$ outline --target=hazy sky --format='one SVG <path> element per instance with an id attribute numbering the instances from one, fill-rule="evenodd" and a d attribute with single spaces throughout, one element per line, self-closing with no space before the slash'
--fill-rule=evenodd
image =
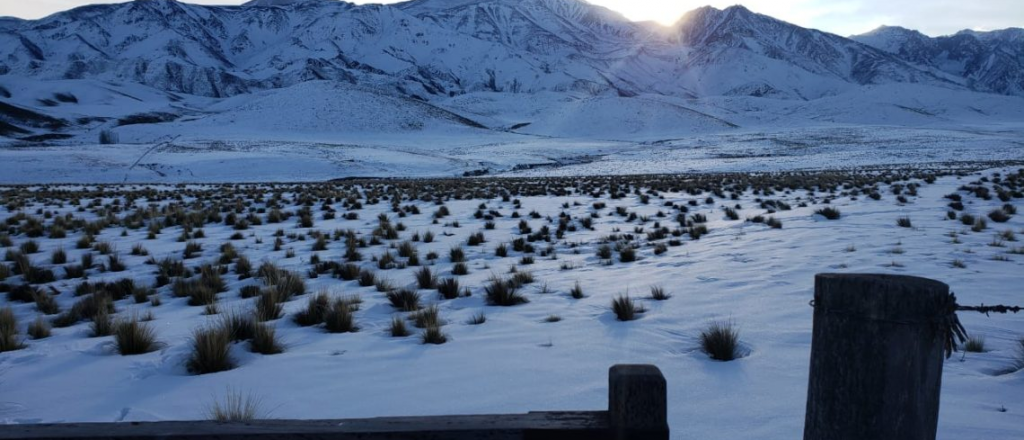
<path id="1" fill-rule="evenodd" d="M 989 30 L 1010 27 L 1024 27 L 1024 0 L 755 0 L 740 2 L 752 10 L 803 26 L 824 30 L 845 36 L 865 32 L 881 25 L 896 25 L 919 30 L 933 36 L 950 34 L 962 29 Z M 591 3 L 602 5 L 620 12 L 633 20 L 654 20 L 668 24 L 674 22 L 685 12 L 707 4 L 722 8 L 739 2 L 732 0 L 590 0 Z M 124 0 L 0 0 L 0 16 L 15 16 L 25 18 L 38 18 L 55 12 L 90 3 L 118 3 Z M 246 0 L 185 0 L 190 3 L 205 4 L 241 4 Z M 373 3 L 394 3 L 395 1 L 382 0 Z M 372 3 L 367 0 L 356 0 L 355 3 Z"/>

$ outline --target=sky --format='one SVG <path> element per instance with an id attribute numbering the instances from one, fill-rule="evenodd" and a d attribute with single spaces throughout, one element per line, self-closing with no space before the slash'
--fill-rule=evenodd
<path id="1" fill-rule="evenodd" d="M 1024 0 L 758 0 L 747 0 L 740 3 L 752 10 L 805 27 L 818 29 L 845 36 L 867 32 L 882 25 L 899 26 L 918 30 L 931 36 L 948 35 L 963 29 L 990 30 L 1011 27 L 1024 27 Z M 667 24 L 673 23 L 687 11 L 706 5 L 722 8 L 735 4 L 738 0 L 588 0 L 594 4 L 598 4 L 619 12 L 633 20 L 652 20 Z M 124 0 L 0 0 L 0 16 L 14 16 L 24 18 L 39 18 L 56 12 L 91 3 L 118 3 Z M 189 3 L 224 5 L 242 3 L 247 0 L 184 0 Z M 365 0 L 356 0 L 355 3 L 372 3 Z M 371 2 L 395 3 L 387 0 Z"/>

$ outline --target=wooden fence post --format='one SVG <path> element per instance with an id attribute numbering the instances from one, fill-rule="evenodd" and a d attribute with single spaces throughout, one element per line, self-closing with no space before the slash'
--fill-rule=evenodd
<path id="1" fill-rule="evenodd" d="M 804 440 L 934 440 L 936 435 L 946 332 L 944 320 L 950 312 L 949 286 L 941 282 L 917 277 L 867 274 L 820 274 L 815 277 L 813 329 Z"/>
<path id="2" fill-rule="evenodd" d="M 614 365 L 609 372 L 609 421 L 613 439 L 618 440 L 644 439 L 657 440 L 669 440 L 669 429 L 667 421 L 667 391 L 666 380 L 659 369 L 652 365 Z"/>

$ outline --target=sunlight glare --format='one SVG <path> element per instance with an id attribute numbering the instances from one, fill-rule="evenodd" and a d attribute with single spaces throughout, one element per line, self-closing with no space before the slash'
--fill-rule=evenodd
<path id="1" fill-rule="evenodd" d="M 647 0 L 588 0 L 590 3 L 606 7 L 622 14 L 629 19 L 635 21 L 654 21 L 665 26 L 675 24 L 686 12 L 700 7 L 708 3 L 707 1 Z"/>

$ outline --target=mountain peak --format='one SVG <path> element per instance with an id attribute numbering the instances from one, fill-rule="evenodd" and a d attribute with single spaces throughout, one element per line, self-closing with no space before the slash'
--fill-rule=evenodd
<path id="1" fill-rule="evenodd" d="M 242 5 L 244 7 L 281 7 L 290 6 L 298 4 L 321 2 L 326 0 L 252 0 Z"/>
<path id="2" fill-rule="evenodd" d="M 723 10 L 725 12 L 739 13 L 748 14 L 753 14 L 753 12 L 744 6 L 740 4 L 736 4 L 728 7 Z"/>

